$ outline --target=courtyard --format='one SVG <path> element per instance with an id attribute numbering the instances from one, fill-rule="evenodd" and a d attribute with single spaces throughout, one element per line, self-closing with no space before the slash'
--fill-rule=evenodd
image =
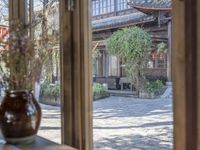
<path id="1" fill-rule="evenodd" d="M 105 99 L 96 101 L 93 104 L 93 129 L 94 149 L 97 150 L 169 150 L 173 149 L 173 123 L 172 100 L 171 98 L 157 99 L 142 99 L 119 97 L 110 97 Z M 43 117 L 39 135 L 49 139 L 58 143 L 60 143 L 61 139 L 60 128 L 61 127 L 60 120 L 60 108 L 52 106 L 42 105 L 43 113 Z"/>

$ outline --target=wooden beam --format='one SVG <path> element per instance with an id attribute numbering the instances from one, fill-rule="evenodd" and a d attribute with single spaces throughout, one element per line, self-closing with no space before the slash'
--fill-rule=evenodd
<path id="1" fill-rule="evenodd" d="M 134 4 L 129 3 L 130 6 L 141 11 L 170 11 L 173 9 L 170 7 L 161 7 L 163 8 L 159 7 L 152 7 L 138 6 Z"/>
<path id="2" fill-rule="evenodd" d="M 129 9 L 119 10 L 121 11 L 116 11 L 118 13 L 115 13 L 115 11 L 98 15 L 96 15 L 92 16 L 92 20 L 96 20 L 110 17 L 117 16 L 118 14 L 118 16 L 130 13 L 132 13 L 136 12 L 136 10 L 131 8 L 127 8 Z"/>
<path id="3" fill-rule="evenodd" d="M 150 23 L 156 21 L 153 19 L 147 21 L 143 21 L 132 23 L 122 25 L 118 25 L 106 27 L 94 29 L 93 27 L 93 32 L 97 32 L 102 31 L 109 30 L 113 29 L 111 30 L 115 29 L 129 27 L 139 25 L 141 25 L 146 23 Z"/>

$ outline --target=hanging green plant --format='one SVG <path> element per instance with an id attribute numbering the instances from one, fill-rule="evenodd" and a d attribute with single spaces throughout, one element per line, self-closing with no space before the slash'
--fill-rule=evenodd
<path id="1" fill-rule="evenodd" d="M 158 44 L 157 47 L 157 52 L 160 53 L 165 53 L 167 49 L 167 44 L 163 42 L 162 42 Z"/>

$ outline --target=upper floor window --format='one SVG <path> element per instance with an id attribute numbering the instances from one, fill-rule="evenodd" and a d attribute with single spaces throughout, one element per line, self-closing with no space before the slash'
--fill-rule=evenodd
<path id="1" fill-rule="evenodd" d="M 92 3 L 93 16 L 95 16 L 108 13 L 114 12 L 115 10 L 118 11 L 122 10 L 127 9 L 129 8 L 128 3 L 127 5 L 128 0 L 93 0 Z"/>
<path id="2" fill-rule="evenodd" d="M 130 8 L 128 4 L 128 0 L 117 0 L 117 10 L 119 11 Z"/>

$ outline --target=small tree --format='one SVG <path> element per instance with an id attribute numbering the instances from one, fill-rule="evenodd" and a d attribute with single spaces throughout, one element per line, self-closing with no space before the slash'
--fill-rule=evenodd
<path id="1" fill-rule="evenodd" d="M 128 76 L 130 80 L 135 86 L 136 90 L 139 92 L 140 89 L 143 88 L 144 83 L 145 79 L 144 81 L 143 69 L 148 58 L 148 51 L 150 50 L 151 46 L 151 38 L 149 34 L 145 31 L 142 29 L 138 27 L 130 27 L 132 28 L 127 28 L 120 30 L 116 32 L 111 36 L 107 39 L 107 49 L 110 54 L 120 56 L 118 57 L 122 58 L 125 63 L 126 68 L 125 69 Z"/>

